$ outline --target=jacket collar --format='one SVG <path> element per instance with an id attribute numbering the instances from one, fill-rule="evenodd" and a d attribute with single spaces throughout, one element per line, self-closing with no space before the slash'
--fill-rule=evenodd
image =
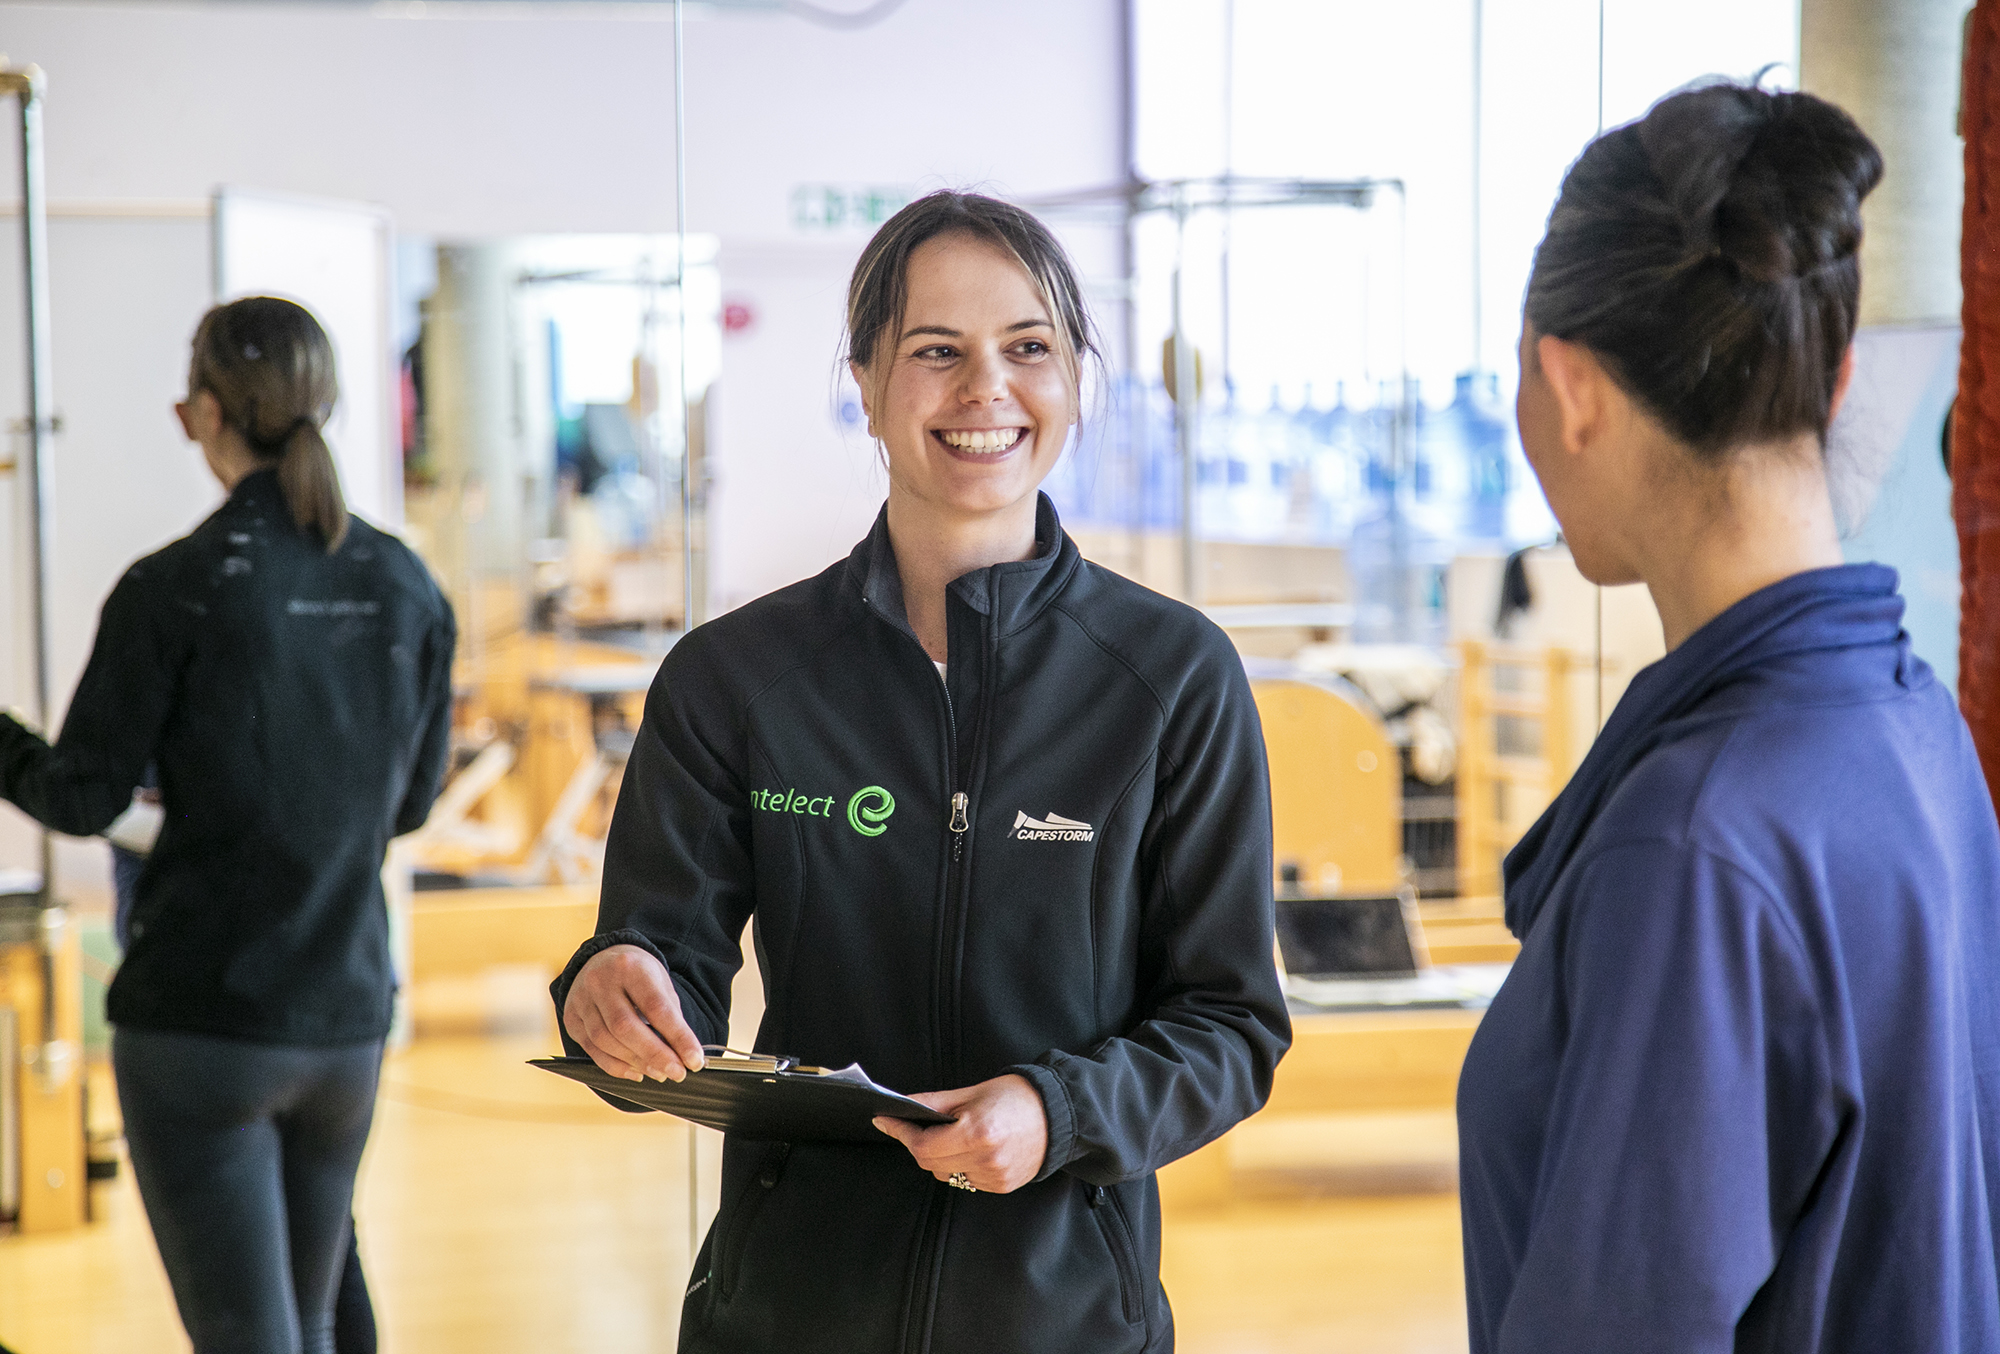
<path id="1" fill-rule="evenodd" d="M 234 489 L 230 491 L 226 502 L 233 506 L 262 506 L 282 502 L 283 496 L 276 468 L 254 470 L 240 479 Z"/>
<path id="2" fill-rule="evenodd" d="M 1703 626 L 1675 650 L 1637 674 L 1566 787 L 1504 859 L 1505 916 L 1515 935 L 1524 937 L 1593 823 L 1624 779 L 1649 752 L 1676 737 L 1693 720 L 1718 712 L 1715 707 L 1738 682 L 1787 659 L 1871 648 L 1896 654 L 1895 680 L 1903 685 L 1918 679 L 1901 622 L 1904 607 L 1894 570 L 1876 564 L 1857 564 L 1812 570 L 1784 579 L 1742 599 Z"/>
<path id="3" fill-rule="evenodd" d="M 993 620 L 999 634 L 1005 636 L 1032 622 L 1061 591 L 1082 559 L 1079 551 L 1063 529 L 1049 496 L 1038 492 L 1036 527 L 1037 552 L 1032 558 L 977 569 L 951 582 L 948 591 L 976 612 Z M 909 630 L 900 576 L 888 530 L 886 502 L 867 537 L 854 548 L 848 560 L 848 575 L 867 605 L 901 628 Z"/>

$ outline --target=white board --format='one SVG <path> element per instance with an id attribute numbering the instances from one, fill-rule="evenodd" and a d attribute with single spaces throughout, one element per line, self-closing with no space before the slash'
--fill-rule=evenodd
<path id="1" fill-rule="evenodd" d="M 392 531 L 402 524 L 402 461 L 398 416 L 398 358 L 391 341 L 391 230 L 387 213 L 373 206 L 226 187 L 217 191 L 213 218 L 216 297 L 222 302 L 250 295 L 276 295 L 302 303 L 321 321 L 335 349 L 341 397 L 326 430 L 350 509 Z"/>
<path id="2" fill-rule="evenodd" d="M 217 507 L 223 492 L 175 421 L 171 405 L 184 396 L 191 334 L 212 297 L 209 204 L 153 204 L 143 212 L 56 206 L 48 221 L 55 412 L 62 422 L 52 448 L 50 630 L 54 717 L 58 724 L 91 648 L 103 599 L 131 562 L 186 533 Z M 10 430 L 0 442 L 0 706 L 33 706 L 25 486 L 19 467 L 7 468 L 25 448 L 25 438 Z M 0 429 L 13 429 L 26 412 L 19 217 L 0 216 Z M 58 878 L 73 903 L 110 895 L 108 861 L 101 844 L 58 839 Z M 0 806 L 0 868 L 36 864 L 38 835 L 19 811 Z"/>

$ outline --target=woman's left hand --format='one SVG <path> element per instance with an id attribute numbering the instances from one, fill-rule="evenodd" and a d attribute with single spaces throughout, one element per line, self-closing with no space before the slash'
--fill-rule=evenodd
<path id="1" fill-rule="evenodd" d="M 873 1121 L 877 1128 L 902 1143 L 922 1167 L 942 1182 L 960 1174 L 978 1191 L 1007 1194 L 1034 1179 L 1041 1171 L 1047 1147 L 1047 1117 L 1040 1094 L 1019 1074 L 1007 1074 L 967 1088 L 917 1094 L 910 1097 L 931 1108 L 955 1116 L 955 1123 L 930 1126 L 880 1116 Z"/>

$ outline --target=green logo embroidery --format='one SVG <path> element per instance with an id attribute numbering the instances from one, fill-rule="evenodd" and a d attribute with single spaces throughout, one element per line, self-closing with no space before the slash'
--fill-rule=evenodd
<path id="1" fill-rule="evenodd" d="M 870 837 L 880 836 L 886 829 L 886 820 L 894 813 L 895 801 L 888 791 L 878 786 L 870 786 L 856 792 L 849 802 L 847 811 L 849 824 L 860 834 Z"/>

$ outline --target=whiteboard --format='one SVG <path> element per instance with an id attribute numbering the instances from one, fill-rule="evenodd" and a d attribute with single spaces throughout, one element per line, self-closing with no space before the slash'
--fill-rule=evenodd
<path id="1" fill-rule="evenodd" d="M 391 339 L 391 231 L 388 213 L 374 206 L 226 187 L 216 192 L 213 217 L 214 275 L 218 302 L 255 294 L 293 299 L 313 312 L 327 332 L 335 351 L 341 397 L 326 428 L 349 508 L 390 531 L 402 525 L 402 452 L 398 419 L 399 359 Z"/>

